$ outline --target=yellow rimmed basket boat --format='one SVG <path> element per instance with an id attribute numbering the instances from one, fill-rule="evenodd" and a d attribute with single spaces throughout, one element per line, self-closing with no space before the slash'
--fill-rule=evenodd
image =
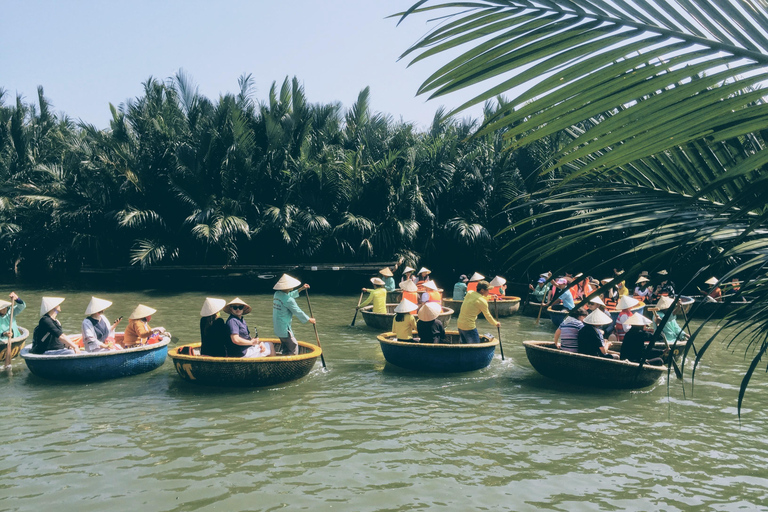
<path id="1" fill-rule="evenodd" d="M 17 357 L 24 346 L 29 336 L 29 331 L 23 327 L 17 326 L 20 332 L 20 335 L 11 339 L 11 357 L 13 358 Z M 6 352 L 8 345 L 8 338 L 4 338 L 0 340 L 0 362 L 5 361 Z"/>
<path id="2" fill-rule="evenodd" d="M 391 331 L 395 314 L 394 310 L 397 304 L 386 304 L 387 309 L 387 313 L 372 313 L 373 305 L 367 306 L 360 309 L 364 320 L 368 327 L 381 331 Z M 454 312 L 452 309 L 443 306 L 442 311 L 438 318 L 442 323 L 444 327 L 447 327 Z"/>
<path id="3" fill-rule="evenodd" d="M 490 298 L 487 299 L 490 313 L 495 317 L 507 317 L 517 313 L 520 308 L 521 298 L 514 296 L 504 296 L 504 299 L 494 300 Z M 443 307 L 454 309 L 454 314 L 459 315 L 463 301 L 464 300 L 443 299 Z"/>
<path id="4" fill-rule="evenodd" d="M 263 357 L 259 358 L 213 357 L 198 355 L 200 343 L 190 344 L 177 347 L 168 352 L 173 361 L 175 369 L 184 380 L 204 385 L 234 387 L 253 387 L 274 385 L 302 378 L 311 371 L 323 351 L 320 347 L 299 340 L 299 355 Z M 261 341 L 273 343 L 278 354 L 281 349 L 280 340 L 276 338 L 261 338 Z"/>
<path id="5" fill-rule="evenodd" d="M 489 366 L 493 358 L 494 352 L 499 343 L 495 337 L 488 335 L 480 335 L 482 343 L 476 344 L 460 344 L 458 331 L 447 331 L 446 335 L 447 343 L 442 344 L 407 342 L 397 340 L 395 334 L 391 332 L 383 333 L 377 337 L 383 354 L 387 362 L 396 366 L 410 370 L 434 373 L 452 373 L 474 371 Z"/>

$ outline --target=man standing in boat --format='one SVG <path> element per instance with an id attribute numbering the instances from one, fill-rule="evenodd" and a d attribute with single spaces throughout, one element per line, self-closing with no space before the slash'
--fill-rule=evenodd
<path id="1" fill-rule="evenodd" d="M 477 283 L 477 290 L 468 292 L 464 300 L 458 319 L 457 325 L 462 343 L 481 343 L 478 331 L 476 325 L 476 319 L 481 312 L 488 322 L 495 327 L 501 326 L 499 322 L 493 318 L 489 311 L 488 303 L 486 298 L 489 294 L 489 282 L 482 280 Z"/>
<path id="2" fill-rule="evenodd" d="M 280 340 L 282 348 L 281 355 L 297 355 L 299 345 L 292 331 L 292 320 L 294 314 L 303 323 L 309 322 L 314 325 L 317 321 L 304 313 L 295 300 L 302 290 L 310 288 L 308 284 L 302 285 L 300 281 L 284 273 L 283 275 L 273 288 L 275 292 L 273 300 L 273 326 L 275 334 Z"/>

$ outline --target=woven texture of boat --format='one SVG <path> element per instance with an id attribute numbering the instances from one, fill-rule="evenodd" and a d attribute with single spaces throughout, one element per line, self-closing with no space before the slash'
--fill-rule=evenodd
<path id="1" fill-rule="evenodd" d="M 675 315 L 682 316 L 683 314 L 688 315 L 695 301 L 694 297 L 681 296 L 675 308 L 674 313 Z M 645 311 L 652 313 L 659 310 L 656 308 L 655 304 L 651 305 L 649 304 Z"/>
<path id="2" fill-rule="evenodd" d="M 29 331 L 22 327 L 18 327 L 20 335 L 11 339 L 11 357 L 13 358 L 17 357 L 23 348 L 29 335 Z M 8 344 L 8 338 L 3 338 L 0 342 L 0 362 L 5 361 L 6 351 Z"/>
<path id="3" fill-rule="evenodd" d="M 29 348 L 22 349 L 21 354 L 32 374 L 48 379 L 83 382 L 105 380 L 135 375 L 151 371 L 163 365 L 166 359 L 170 337 L 163 337 L 157 342 L 129 349 L 90 353 L 83 351 L 79 354 L 65 355 L 41 355 L 29 353 Z"/>
<path id="4" fill-rule="evenodd" d="M 391 292 L 387 292 L 386 301 L 388 303 L 399 303 L 402 299 L 402 290 L 396 290 Z"/>
<path id="5" fill-rule="evenodd" d="M 505 296 L 504 298 L 495 301 L 491 298 L 487 299 L 490 313 L 495 317 L 507 317 L 517 313 L 520 307 L 521 299 L 520 297 L 510 296 Z M 453 309 L 455 316 L 459 314 L 463 301 L 450 299 L 443 299 L 443 305 L 444 307 Z"/>
<path id="6" fill-rule="evenodd" d="M 250 387 L 274 385 L 302 378 L 310 372 L 323 350 L 319 347 L 299 340 L 299 351 L 297 355 L 254 358 L 243 358 L 211 357 L 198 355 L 200 343 L 185 345 L 172 349 L 169 354 L 179 375 L 185 380 L 204 385 L 234 387 Z M 282 349 L 279 339 L 261 338 L 261 341 L 274 343 L 277 354 Z"/>
<path id="7" fill-rule="evenodd" d="M 640 365 L 632 362 L 616 360 L 568 352 L 555 348 L 554 343 L 547 341 L 523 341 L 530 364 L 542 375 L 557 380 L 580 385 L 604 388 L 627 389 L 637 389 L 651 386 L 667 372 L 667 367 L 661 366 Z"/>
<path id="8" fill-rule="evenodd" d="M 395 315 L 394 310 L 397 304 L 387 304 L 387 313 L 372 313 L 373 305 L 366 306 L 360 309 L 364 320 L 368 327 L 381 331 L 391 331 Z M 453 310 L 443 305 L 441 314 L 438 318 L 442 323 L 444 327 L 447 327 L 454 312 Z"/>
<path id="9" fill-rule="evenodd" d="M 397 341 L 394 333 L 388 332 L 377 336 L 382 352 L 387 362 L 396 366 L 410 370 L 434 373 L 454 373 L 478 370 L 489 366 L 493 358 L 494 352 L 499 343 L 495 337 L 488 335 L 480 335 L 482 343 L 478 344 L 460 344 L 458 331 L 450 331 L 446 333 L 447 343 L 441 344 L 407 342 Z"/>
<path id="10" fill-rule="evenodd" d="M 463 300 L 456 300 L 444 298 L 443 301 L 443 305 L 445 308 L 449 308 L 453 310 L 453 314 L 457 316 L 460 312 L 462 304 L 463 304 Z"/>

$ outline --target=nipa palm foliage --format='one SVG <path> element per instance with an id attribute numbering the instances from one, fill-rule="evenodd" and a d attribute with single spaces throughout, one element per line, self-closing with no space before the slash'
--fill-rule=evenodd
<path id="1" fill-rule="evenodd" d="M 724 280 L 737 274 L 749 282 L 740 290 L 754 299 L 752 306 L 720 326 L 730 342 L 744 341 L 752 360 L 739 392 L 739 408 L 750 378 L 768 348 L 768 293 L 765 289 L 768 242 L 766 151 L 768 112 L 760 86 L 768 77 L 768 4 L 760 0 L 563 0 L 440 2 L 418 1 L 403 17 L 422 12 L 446 14 L 438 26 L 404 53 L 415 62 L 443 54 L 446 62 L 425 80 L 419 91 L 436 98 L 471 86 L 475 97 L 456 108 L 456 112 L 505 92 L 510 97 L 479 129 L 479 135 L 503 131 L 510 149 L 529 147 L 557 134 L 567 134 L 537 173 L 556 177 L 546 187 L 510 205 L 512 211 L 525 211 L 527 217 L 508 226 L 518 234 L 510 248 L 510 260 L 531 263 L 556 254 L 572 254 L 571 268 L 592 268 L 630 261 L 629 275 L 643 268 L 692 267 L 691 278 L 682 291 L 690 291 L 701 275 L 717 272 Z M 713 336 L 700 345 L 696 365 L 712 342 Z M 687 348 L 697 341 L 697 330 Z"/>

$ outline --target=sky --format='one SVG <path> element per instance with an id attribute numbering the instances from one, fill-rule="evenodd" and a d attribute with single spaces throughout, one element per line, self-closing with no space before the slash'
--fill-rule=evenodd
<path id="1" fill-rule="evenodd" d="M 215 101 L 222 93 L 238 91 L 237 78 L 244 73 L 254 74 L 257 100 L 265 100 L 272 82 L 295 76 L 303 83 L 308 100 L 313 103 L 340 102 L 349 109 L 363 88 L 370 85 L 372 109 L 426 128 L 441 105 L 455 108 L 471 96 L 466 92 L 428 101 L 426 96 L 415 97 L 419 85 L 446 60 L 428 59 L 408 68 L 408 60 L 398 61 L 399 55 L 436 25 L 431 15 L 416 15 L 397 26 L 397 20 L 386 17 L 412 6 L 413 0 L 248 0 L 188 1 L 134 0 L 130 2 L 102 1 L 82 1 L 0 0 L 0 88 L 7 90 L 6 105 L 19 93 L 28 101 L 36 101 L 36 88 L 41 85 L 56 111 L 102 128 L 108 127 L 110 116 L 109 102 L 116 106 L 142 94 L 142 85 L 150 76 L 166 80 L 182 68 L 199 87 L 199 92 Z M 479 117 L 479 107 L 460 115 Z"/>

